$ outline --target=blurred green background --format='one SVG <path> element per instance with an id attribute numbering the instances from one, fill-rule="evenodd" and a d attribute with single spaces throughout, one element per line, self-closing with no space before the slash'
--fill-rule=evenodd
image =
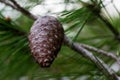
<path id="1" fill-rule="evenodd" d="M 21 13 L 2 3 L 0 3 L 0 57 L 0 80 L 108 80 L 100 70 L 92 62 L 78 54 L 74 51 L 67 47 L 68 46 L 63 45 L 57 57 L 53 63 L 50 68 L 40 68 L 40 67 L 35 61 L 32 56 L 30 52 L 28 40 L 28 37 L 29 31 L 34 21 Z M 100 49 L 102 49 L 108 52 L 112 52 L 119 56 L 120 50 L 120 39 L 116 39 L 115 37 L 116 37 L 108 27 L 109 26 L 105 24 L 107 22 L 111 24 L 116 30 L 116 31 L 120 32 L 120 26 L 119 28 L 120 22 L 120 1 L 118 0 L 16 0 L 21 6 L 35 15 L 39 16 L 50 15 L 57 17 L 61 22 L 63 25 L 65 32 L 66 35 L 73 40 L 73 41 L 90 45 Z M 113 68 L 118 75 L 120 75 L 119 71 L 120 67 L 118 66 L 116 62 L 108 57 L 101 55 L 97 53 L 93 52 L 93 54 L 104 60 L 106 64 L 108 64 L 109 67 Z M 107 21 L 102 21 L 101 17 L 105 19 Z M 10 2 L 9 0 L 5 0 L 6 2 Z"/>

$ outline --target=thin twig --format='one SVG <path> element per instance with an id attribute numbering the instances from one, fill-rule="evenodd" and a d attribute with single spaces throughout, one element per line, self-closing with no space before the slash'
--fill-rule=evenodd
<path id="1" fill-rule="evenodd" d="M 100 54 L 104 55 L 111 58 L 112 59 L 114 59 L 120 66 L 120 59 L 117 57 L 118 56 L 113 53 L 104 51 L 105 50 L 98 49 L 92 46 L 91 46 L 84 44 L 78 44 L 80 45 L 86 49 L 92 51 L 93 51 Z"/>
<path id="2" fill-rule="evenodd" d="M 69 38 L 65 36 L 64 39 L 64 43 L 72 49 L 74 50 L 87 59 L 91 60 L 94 64 L 95 63 L 98 68 L 105 74 L 108 79 L 109 77 L 109 80 L 119 80 L 118 76 L 114 73 L 114 71 L 105 64 L 102 60 L 97 57 L 95 57 L 92 53 L 88 51 L 80 45 L 77 43 L 72 42 Z"/>
<path id="3" fill-rule="evenodd" d="M 97 57 L 95 57 L 97 61 L 99 66 L 100 66 L 101 69 L 105 69 L 101 71 L 106 74 L 106 77 L 107 75 L 110 80 L 119 80 L 119 76 L 115 74 L 115 72 L 110 68 L 101 60 Z"/>
<path id="4" fill-rule="evenodd" d="M 8 6 L 12 7 L 13 9 L 17 9 L 14 5 L 10 3 L 5 1 L 6 0 L 0 0 L 1 3 L 3 3 Z"/>
<path id="5" fill-rule="evenodd" d="M 17 8 L 17 10 L 24 13 L 25 15 L 30 17 L 35 20 L 37 19 L 37 17 L 33 15 L 28 11 L 20 6 L 15 0 L 10 0 Z"/>
<path id="6" fill-rule="evenodd" d="M 1 2 L 13 8 L 14 9 L 15 9 L 21 12 L 25 15 L 29 17 L 34 20 L 38 19 L 37 18 L 36 16 L 31 14 L 30 12 L 23 8 L 14 0 L 10 0 L 13 4 L 10 3 L 5 1 L 6 0 L 0 0 L 0 2 Z"/>

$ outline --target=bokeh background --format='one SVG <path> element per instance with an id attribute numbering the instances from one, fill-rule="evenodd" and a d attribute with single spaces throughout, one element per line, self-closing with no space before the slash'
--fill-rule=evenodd
<path id="1" fill-rule="evenodd" d="M 53 63 L 50 68 L 41 68 L 35 61 L 32 56 L 28 44 L 29 46 L 28 37 L 29 31 L 34 21 L 20 12 L 4 4 L 5 3 L 0 3 L 0 80 L 108 80 L 108 78 L 98 69 L 96 65 L 89 60 L 67 47 L 67 46 L 63 45 L 57 57 Z M 120 55 L 120 39 L 116 39 L 114 33 L 110 30 L 106 24 L 107 23 L 100 18 L 102 17 L 108 22 L 120 33 L 120 1 L 118 0 L 16 0 L 16 2 L 22 6 L 24 8 L 29 11 L 33 14 L 37 16 L 51 15 L 57 17 L 59 20 L 63 25 L 65 32 L 66 35 L 71 39 L 76 42 L 85 44 L 96 47 L 96 48 L 101 49 L 102 49 L 108 52 L 112 52 L 119 57 Z M 93 52 L 94 55 L 99 57 L 100 58 L 111 68 L 119 75 L 120 75 L 119 71 L 120 67 L 116 62 L 116 61 L 110 58 L 100 54 Z M 2 0 L 9 3 L 11 3 L 11 1 L 9 0 Z M 99 14 L 101 17 L 97 16 Z"/>

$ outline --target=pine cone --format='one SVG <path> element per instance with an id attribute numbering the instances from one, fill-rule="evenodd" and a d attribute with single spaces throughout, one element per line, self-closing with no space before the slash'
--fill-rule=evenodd
<path id="1" fill-rule="evenodd" d="M 29 43 L 31 44 L 29 44 L 32 54 L 35 59 L 40 65 L 42 67 L 48 67 L 50 66 L 57 55 L 61 47 L 64 35 L 64 31 L 62 26 L 60 22 L 55 18 L 51 16 L 45 16 L 38 18 L 35 22 L 31 28 L 29 36 Z"/>

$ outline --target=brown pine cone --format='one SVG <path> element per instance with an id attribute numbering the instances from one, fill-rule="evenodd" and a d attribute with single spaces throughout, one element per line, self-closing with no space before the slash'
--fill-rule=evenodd
<path id="1" fill-rule="evenodd" d="M 61 24 L 55 17 L 49 16 L 45 16 L 38 18 L 35 22 L 31 28 L 29 36 L 29 43 L 32 54 L 35 59 L 40 65 L 42 67 L 48 67 L 50 66 L 57 55 L 61 47 L 64 36 L 64 32 L 63 28 Z"/>

